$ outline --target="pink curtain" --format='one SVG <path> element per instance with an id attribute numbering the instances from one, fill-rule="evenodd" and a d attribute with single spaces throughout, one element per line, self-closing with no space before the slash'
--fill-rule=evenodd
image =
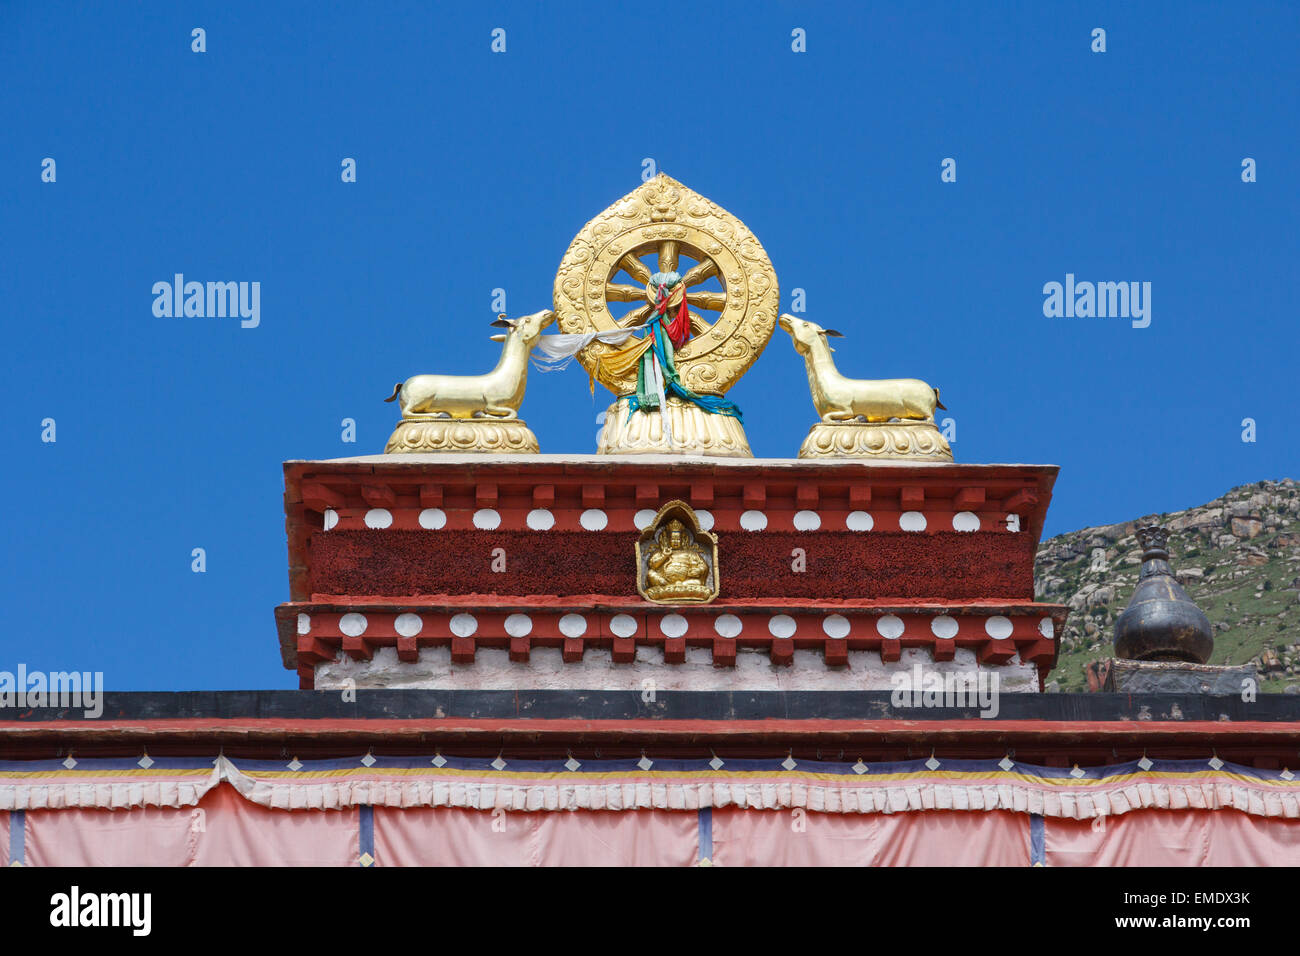
<path id="1" fill-rule="evenodd" d="M 379 866 L 472 866 L 495 865 L 520 866 L 692 866 L 697 860 L 697 813 L 644 810 L 615 812 L 606 811 L 498 812 L 445 808 L 374 808 L 375 856 Z"/>
<path id="2" fill-rule="evenodd" d="M 694 865 L 698 859 L 698 812 L 642 811 L 630 812 L 567 812 L 536 814 L 538 857 L 544 866 L 626 866 L 653 867 Z"/>
<path id="3" fill-rule="evenodd" d="M 10 821 L 12 815 L 9 811 L 0 812 L 0 867 L 4 867 L 9 865 Z"/>
<path id="4" fill-rule="evenodd" d="M 375 855 L 378 866 L 452 866 L 485 865 L 522 866 L 533 865 L 531 814 L 496 813 L 460 808 L 412 808 L 406 809 L 376 807 L 374 811 Z"/>
<path id="5" fill-rule="evenodd" d="M 230 786 L 224 784 L 207 794 L 196 809 L 204 812 L 198 850 L 190 865 L 201 866 L 359 866 L 359 808 L 290 811 L 269 809 L 245 800 Z"/>
<path id="6" fill-rule="evenodd" d="M 1004 811 L 935 811 L 861 815 L 828 814 L 800 811 L 758 811 L 729 808 L 713 810 L 714 863 L 725 866 L 1022 866 L 1030 865 L 1030 824 L 1028 815 Z"/>
<path id="7" fill-rule="evenodd" d="M 358 866 L 361 852 L 362 809 L 277 811 L 247 801 L 228 785 L 221 785 L 194 807 L 168 808 L 27 810 L 24 862 L 33 866 L 211 865 L 226 866 Z M 699 813 L 660 810 L 499 812 L 452 808 L 374 808 L 372 853 L 378 865 L 690 866 L 698 860 Z M 711 811 L 712 860 L 719 865 L 866 866 L 1028 866 L 1031 862 L 1029 815 L 1007 811 L 928 811 L 891 814 L 828 814 L 804 811 L 725 808 Z M 1050 817 L 1042 821 L 1045 863 L 1050 866 L 1300 866 L 1300 820 L 1252 816 L 1233 810 L 1144 810 L 1106 817 L 1103 823 Z M 7 865 L 12 815 L 0 812 L 0 864 Z"/>
<path id="8" fill-rule="evenodd" d="M 275 811 L 247 802 L 228 785 L 222 785 L 205 796 L 198 806 L 178 809 L 150 807 L 119 810 L 75 809 L 27 811 L 27 864 L 33 866 L 181 866 L 358 865 L 358 810 L 312 811 Z"/>
<path id="9" fill-rule="evenodd" d="M 1232 810 L 1143 810 L 1102 818 L 1097 822 L 1085 820 L 1049 819 L 1045 821 L 1045 863 L 1050 866 L 1300 866 L 1300 820 L 1256 817 Z"/>
<path id="10" fill-rule="evenodd" d="M 139 865 L 158 866 L 185 866 L 192 862 L 197 842 L 197 807 L 181 809 L 148 807 L 119 810 L 82 809 L 30 810 L 26 812 L 26 865 L 107 867 Z"/>

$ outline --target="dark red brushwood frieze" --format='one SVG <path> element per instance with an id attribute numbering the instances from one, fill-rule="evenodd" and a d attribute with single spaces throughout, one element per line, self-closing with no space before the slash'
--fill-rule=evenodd
<path id="1" fill-rule="evenodd" d="M 311 534 L 309 540 L 311 594 L 405 597 L 434 594 L 526 594 L 635 596 L 634 534 L 617 532 L 581 532 L 341 530 Z M 741 533 L 721 536 L 719 547 L 721 599 L 760 598 L 942 598 L 950 600 L 1033 599 L 1034 541 L 1027 535 L 945 532 L 922 535 L 899 532 L 781 532 Z M 802 551 L 802 561 L 795 560 L 795 548 Z"/>

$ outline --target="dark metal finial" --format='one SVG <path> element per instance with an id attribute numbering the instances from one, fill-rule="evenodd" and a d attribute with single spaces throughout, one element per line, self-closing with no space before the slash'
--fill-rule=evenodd
<path id="1" fill-rule="evenodd" d="M 1202 664 L 1207 663 L 1213 650 L 1213 632 L 1210 622 L 1178 583 L 1168 562 L 1169 530 L 1154 523 L 1136 528 L 1136 535 L 1143 551 L 1138 583 L 1128 605 L 1116 622 L 1114 643 L 1116 658 L 1149 661 L 1179 661 Z"/>

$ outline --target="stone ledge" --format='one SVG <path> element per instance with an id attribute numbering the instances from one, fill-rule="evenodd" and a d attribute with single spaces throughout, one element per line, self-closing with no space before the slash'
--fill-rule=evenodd
<path id="1" fill-rule="evenodd" d="M 1136 694 L 1197 694 L 1223 696 L 1240 696 L 1247 686 L 1257 686 L 1258 678 L 1255 666 L 1251 664 L 1221 666 L 1178 662 L 1137 661 L 1116 659 L 1111 664 L 1104 689 L 1113 692 Z"/>

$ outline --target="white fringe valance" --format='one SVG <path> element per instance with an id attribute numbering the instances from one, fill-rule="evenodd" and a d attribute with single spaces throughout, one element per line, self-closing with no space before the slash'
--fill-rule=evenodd
<path id="1" fill-rule="evenodd" d="M 1149 761 L 1145 769 L 1136 763 L 1071 771 L 1012 764 L 1010 770 L 988 761 L 909 762 L 859 770 L 839 764 L 737 760 L 716 767 L 674 760 L 670 766 L 628 767 L 628 761 L 586 761 L 571 771 L 565 765 L 526 761 L 496 769 L 483 760 L 448 758 L 378 758 L 368 755 L 353 759 L 279 763 L 217 759 L 169 760 L 166 767 L 121 766 L 124 760 L 84 761 L 69 769 L 44 762 L 28 770 L 23 762 L 0 762 L 0 810 L 195 806 L 212 787 L 226 781 L 249 802 L 281 810 L 326 810 L 365 805 L 389 807 L 446 807 L 530 811 L 654 809 L 692 811 L 702 808 L 804 809 L 825 813 L 856 814 L 941 810 L 1012 811 L 1059 818 L 1086 819 L 1144 809 L 1230 809 L 1261 817 L 1300 818 L 1300 784 L 1289 771 L 1268 771 L 1209 761 Z"/>

